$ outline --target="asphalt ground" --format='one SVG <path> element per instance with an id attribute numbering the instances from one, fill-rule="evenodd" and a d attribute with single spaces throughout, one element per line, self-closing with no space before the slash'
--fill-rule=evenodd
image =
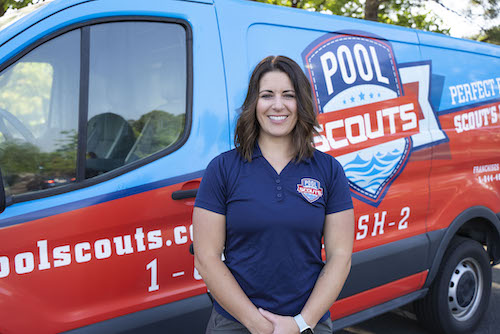
<path id="1" fill-rule="evenodd" d="M 424 334 L 429 334 L 429 332 L 421 328 L 418 323 L 414 314 L 408 311 L 402 309 L 398 309 L 379 316 L 354 326 L 343 329 L 344 330 L 334 332 L 334 334 Z M 500 264 L 493 267 L 492 288 L 488 310 L 477 330 L 470 334 L 496 334 L 500 333 Z"/>

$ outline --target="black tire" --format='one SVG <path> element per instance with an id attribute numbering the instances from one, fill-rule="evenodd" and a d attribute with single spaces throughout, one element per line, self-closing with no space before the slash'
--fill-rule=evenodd
<path id="1" fill-rule="evenodd" d="M 415 302 L 414 309 L 420 324 L 431 332 L 442 334 L 471 334 L 479 324 L 487 309 L 491 290 L 492 272 L 489 257 L 481 244 L 468 238 L 456 237 L 451 243 L 444 256 L 437 274 L 426 296 L 422 299 Z"/>

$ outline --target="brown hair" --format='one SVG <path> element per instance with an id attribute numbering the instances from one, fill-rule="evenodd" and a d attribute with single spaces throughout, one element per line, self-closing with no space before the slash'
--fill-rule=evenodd
<path id="1" fill-rule="evenodd" d="M 313 105 L 312 95 L 310 83 L 302 70 L 298 64 L 290 58 L 283 56 L 269 56 L 262 60 L 255 68 L 250 79 L 247 94 L 240 113 L 236 126 L 234 142 L 235 146 L 240 153 L 246 160 L 251 161 L 254 148 L 260 132 L 260 127 L 256 115 L 256 108 L 259 95 L 259 87 L 260 81 L 264 74 L 273 71 L 279 71 L 288 75 L 294 87 L 297 104 L 297 122 L 292 132 L 292 144 L 295 149 L 295 158 L 298 163 L 301 159 L 312 157 L 314 151 L 313 142 L 313 136 L 318 133 L 315 129 L 318 125 Z"/>

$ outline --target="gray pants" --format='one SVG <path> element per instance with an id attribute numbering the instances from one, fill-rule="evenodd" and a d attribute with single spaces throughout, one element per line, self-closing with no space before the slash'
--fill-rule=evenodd
<path id="1" fill-rule="evenodd" d="M 228 319 L 221 315 L 213 308 L 212 309 L 211 317 L 208 322 L 206 330 L 206 334 L 251 334 L 242 324 Z M 332 322 L 329 318 L 325 321 L 317 324 L 317 325 L 314 329 L 314 334 L 332 334 L 333 331 Z"/>

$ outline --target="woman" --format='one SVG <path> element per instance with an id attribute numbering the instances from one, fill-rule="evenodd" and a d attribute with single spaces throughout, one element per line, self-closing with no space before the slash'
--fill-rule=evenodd
<path id="1" fill-rule="evenodd" d="M 235 138 L 236 149 L 224 153 L 214 159 L 207 168 L 198 193 L 193 214 L 195 265 L 215 299 L 213 312 L 206 333 L 285 333 L 332 333 L 329 309 L 339 294 L 350 268 L 354 229 L 352 202 L 347 181 L 341 166 L 333 157 L 315 150 L 312 144 L 317 122 L 313 108 L 310 84 L 298 64 L 284 56 L 270 56 L 261 61 L 254 70 L 249 83 L 248 92 L 237 123 Z M 322 263 L 321 253 L 323 235 L 326 254 L 326 264 Z M 224 251 L 225 261 L 220 260 Z"/>

